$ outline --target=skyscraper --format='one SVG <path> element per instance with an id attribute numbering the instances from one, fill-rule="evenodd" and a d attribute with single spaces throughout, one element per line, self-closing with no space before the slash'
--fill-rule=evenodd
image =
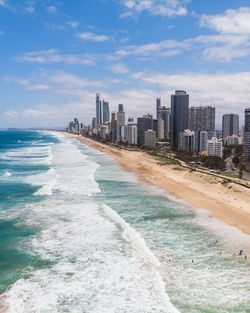
<path id="1" fill-rule="evenodd" d="M 222 118 L 222 134 L 223 138 L 228 138 L 226 137 L 231 136 L 234 134 L 239 135 L 239 118 L 238 114 L 224 114 Z"/>
<path id="2" fill-rule="evenodd" d="M 118 112 L 124 112 L 124 108 L 123 104 L 118 104 Z"/>
<path id="3" fill-rule="evenodd" d="M 197 153 L 206 152 L 207 152 L 207 146 L 208 136 L 208 132 L 206 131 L 200 131 L 196 132 L 196 149 Z"/>
<path id="4" fill-rule="evenodd" d="M 109 106 L 109 102 L 107 102 L 103 100 L 102 100 L 103 116 L 103 123 L 111 121 L 110 120 L 110 115 Z"/>
<path id="5" fill-rule="evenodd" d="M 121 126 L 125 125 L 125 114 L 123 104 L 119 104 L 118 106 L 117 119 L 117 141 L 118 143 L 121 139 Z"/>
<path id="6" fill-rule="evenodd" d="M 156 117 L 157 119 L 161 117 L 161 111 L 160 113 L 161 107 L 161 98 L 156 98 Z"/>
<path id="7" fill-rule="evenodd" d="M 137 126 L 135 125 L 128 125 L 128 144 L 135 145 L 137 144 Z"/>
<path id="8" fill-rule="evenodd" d="M 188 129 L 188 125 L 189 103 L 189 95 L 184 91 L 180 90 L 176 90 L 174 95 L 171 95 L 171 146 L 173 150 L 178 150 L 179 142 L 179 133 L 185 131 L 185 129 Z"/>
<path id="9" fill-rule="evenodd" d="M 114 143 L 117 139 L 117 125 L 116 112 L 112 112 L 111 117 L 111 139 Z"/>
<path id="10" fill-rule="evenodd" d="M 156 131 L 156 138 L 159 139 L 163 139 L 164 137 L 164 121 L 161 119 L 153 119 L 153 130 Z"/>
<path id="11" fill-rule="evenodd" d="M 248 109 L 245 109 L 245 121 L 244 138 L 244 158 L 246 166 L 247 171 L 250 171 L 250 108 L 246 108 Z"/>
<path id="12" fill-rule="evenodd" d="M 153 128 L 153 116 L 149 114 L 145 115 L 142 116 L 144 117 L 137 118 L 137 143 L 140 145 L 144 145 L 145 141 L 145 131 L 146 131 Z"/>
<path id="13" fill-rule="evenodd" d="M 194 152 L 195 150 L 195 132 L 188 129 L 183 132 L 180 132 L 179 135 L 179 150 L 183 151 L 187 151 Z"/>
<path id="14" fill-rule="evenodd" d="M 214 131 L 215 129 L 215 107 L 208 106 L 206 107 L 198 106 L 200 107 L 191 107 L 189 110 L 189 126 L 188 128 L 193 131 Z"/>
<path id="15" fill-rule="evenodd" d="M 96 124 L 97 128 L 101 125 L 103 121 L 102 120 L 102 102 L 100 98 L 100 94 L 98 92 L 96 95 Z"/>
<path id="16" fill-rule="evenodd" d="M 96 129 L 96 117 L 93 117 L 92 122 L 92 129 Z"/>
<path id="17" fill-rule="evenodd" d="M 162 138 L 166 138 L 169 139 L 170 137 L 170 120 L 171 110 L 165 106 L 161 106 L 161 100 L 162 99 L 158 98 L 156 100 L 156 118 L 158 119 L 162 119 L 164 122 L 164 137 Z"/>

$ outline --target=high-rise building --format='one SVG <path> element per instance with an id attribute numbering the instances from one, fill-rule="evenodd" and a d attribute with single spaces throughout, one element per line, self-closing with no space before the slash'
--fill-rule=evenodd
<path id="1" fill-rule="evenodd" d="M 207 152 L 207 146 L 208 136 L 208 132 L 206 131 L 199 131 L 197 132 L 196 133 L 196 149 L 197 153 Z"/>
<path id="2" fill-rule="evenodd" d="M 121 139 L 121 126 L 125 125 L 125 114 L 123 104 L 119 104 L 118 106 L 117 119 L 117 141 L 118 143 Z"/>
<path id="3" fill-rule="evenodd" d="M 123 104 L 118 104 L 118 112 L 124 112 L 124 108 Z"/>
<path id="4" fill-rule="evenodd" d="M 161 98 L 156 98 L 156 117 L 157 119 L 161 117 L 161 111 L 160 113 L 161 109 Z"/>
<path id="5" fill-rule="evenodd" d="M 208 106 L 206 107 L 198 106 L 200 107 L 191 107 L 189 110 L 189 129 L 193 131 L 214 131 L 215 129 L 215 107 Z"/>
<path id="6" fill-rule="evenodd" d="M 117 125 L 116 112 L 112 112 L 111 117 L 111 138 L 112 142 L 116 142 L 117 138 Z"/>
<path id="7" fill-rule="evenodd" d="M 164 137 L 164 121 L 161 119 L 153 119 L 153 130 L 156 131 L 156 135 L 157 139 L 163 139 Z"/>
<path id="8" fill-rule="evenodd" d="M 90 126 L 92 126 L 92 130 L 97 128 L 96 123 L 96 117 L 93 117 L 92 121 L 92 125 Z"/>
<path id="9" fill-rule="evenodd" d="M 120 140 L 124 142 L 128 142 L 128 127 L 127 125 L 123 125 L 120 127 L 121 131 L 121 138 Z"/>
<path id="10" fill-rule="evenodd" d="M 239 115 L 237 114 L 224 114 L 222 118 L 222 134 L 223 138 L 228 138 L 226 137 L 231 136 L 234 134 L 238 136 L 239 134 Z"/>
<path id="11" fill-rule="evenodd" d="M 218 138 L 216 139 L 221 139 L 222 137 L 222 130 L 216 130 L 214 131 L 208 131 L 208 138 L 209 140 L 213 138 L 214 137 Z"/>
<path id="12" fill-rule="evenodd" d="M 100 98 L 100 94 L 98 92 L 96 95 L 96 124 L 97 128 L 99 128 L 103 121 L 102 120 L 103 115 L 102 112 L 102 102 Z"/>
<path id="13" fill-rule="evenodd" d="M 218 138 L 214 137 L 212 139 L 207 141 L 207 155 L 210 156 L 217 156 L 221 158 L 222 158 L 222 141 L 217 139 Z"/>
<path id="14" fill-rule="evenodd" d="M 185 91 L 177 90 L 176 90 L 174 95 L 171 95 L 171 146 L 173 150 L 178 150 L 179 142 L 179 134 L 180 132 L 184 132 L 185 129 L 188 129 L 188 125 L 189 103 L 189 96 Z"/>
<path id="15" fill-rule="evenodd" d="M 244 158 L 247 172 L 248 171 L 250 171 L 250 108 L 246 108 L 248 109 L 245 109 L 245 121 L 244 138 Z"/>
<path id="16" fill-rule="evenodd" d="M 108 139 L 107 136 L 108 138 L 109 130 L 109 126 L 106 124 L 102 124 L 100 130 L 100 136 L 104 139 Z"/>
<path id="17" fill-rule="evenodd" d="M 180 132 L 179 135 L 179 150 L 183 151 L 187 151 L 194 152 L 195 150 L 195 132 L 188 129 L 183 132 Z"/>
<path id="18" fill-rule="evenodd" d="M 143 117 L 137 118 L 137 143 L 140 145 L 144 145 L 145 141 L 145 131 L 146 131 L 153 128 L 153 116 L 149 114 L 145 115 L 141 116 Z"/>
<path id="19" fill-rule="evenodd" d="M 161 100 L 162 99 L 158 98 L 156 100 L 156 118 L 158 119 L 162 119 L 164 122 L 164 137 L 161 138 L 165 138 L 169 139 L 170 137 L 170 120 L 171 110 L 165 106 L 161 106 Z"/>
<path id="20" fill-rule="evenodd" d="M 77 134 L 81 133 L 80 132 L 80 127 L 79 122 L 77 118 L 74 118 L 74 123 L 73 121 L 74 125 L 74 132 Z"/>
<path id="21" fill-rule="evenodd" d="M 110 115 L 109 106 L 109 102 L 107 102 L 103 100 L 102 100 L 103 116 L 102 121 L 103 123 L 111 121 L 110 120 Z"/>
<path id="22" fill-rule="evenodd" d="M 137 126 L 135 125 L 128 125 L 128 144 L 133 145 L 137 145 Z"/>
<path id="23" fill-rule="evenodd" d="M 144 145 L 149 148 L 155 149 L 156 147 L 156 132 L 151 129 L 146 131 L 145 132 L 145 138 L 144 142 L 145 141 Z"/>

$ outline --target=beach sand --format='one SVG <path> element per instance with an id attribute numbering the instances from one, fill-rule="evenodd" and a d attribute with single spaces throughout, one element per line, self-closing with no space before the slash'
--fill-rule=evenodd
<path id="1" fill-rule="evenodd" d="M 250 235 L 250 189 L 233 183 L 222 184 L 223 180 L 219 178 L 186 169 L 177 165 L 164 165 L 157 159 L 141 151 L 130 151 L 109 146 L 90 139 L 85 137 L 75 135 L 71 135 L 88 145 L 98 150 L 106 153 L 113 157 L 125 170 L 135 173 L 140 180 L 161 188 L 178 198 L 183 199 L 196 208 L 202 208 L 208 210 L 212 216 L 228 224 L 237 228 L 246 234 Z"/>

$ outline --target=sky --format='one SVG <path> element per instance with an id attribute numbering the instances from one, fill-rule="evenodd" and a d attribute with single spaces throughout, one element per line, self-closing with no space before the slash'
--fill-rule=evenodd
<path id="1" fill-rule="evenodd" d="M 221 116 L 226 113 L 238 113 L 242 125 L 245 107 L 250 107 L 250 0 L 68 0 L 0 0 L 0 128 L 13 127 L 65 127 L 75 116 L 87 126 L 95 114 L 95 95 L 98 91 L 104 100 L 109 102 L 111 111 L 117 110 L 117 105 L 123 102 L 127 117 L 136 117 L 149 112 L 155 114 L 155 98 L 161 97 L 163 105 L 170 106 L 170 96 L 177 89 L 186 90 L 190 97 L 189 106 L 211 105 L 216 107 L 216 127 L 221 128 Z"/>

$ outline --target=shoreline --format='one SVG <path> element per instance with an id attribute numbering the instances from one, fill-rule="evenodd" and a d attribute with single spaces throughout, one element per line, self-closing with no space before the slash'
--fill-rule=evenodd
<path id="1" fill-rule="evenodd" d="M 177 165 L 166 165 L 160 164 L 159 160 L 153 158 L 141 151 L 133 151 L 121 150 L 98 142 L 82 136 L 65 133 L 69 136 L 75 138 L 93 148 L 106 153 L 116 160 L 123 169 L 127 171 L 132 172 L 142 181 L 154 186 L 159 187 L 179 199 L 182 199 L 196 208 L 207 210 L 212 216 L 225 223 L 238 229 L 244 233 L 250 236 L 250 205 L 249 207 L 250 192 L 247 188 L 230 183 L 226 184 L 221 184 L 223 179 L 208 176 L 208 175 L 196 172 L 191 172 L 187 169 L 182 168 Z"/>

